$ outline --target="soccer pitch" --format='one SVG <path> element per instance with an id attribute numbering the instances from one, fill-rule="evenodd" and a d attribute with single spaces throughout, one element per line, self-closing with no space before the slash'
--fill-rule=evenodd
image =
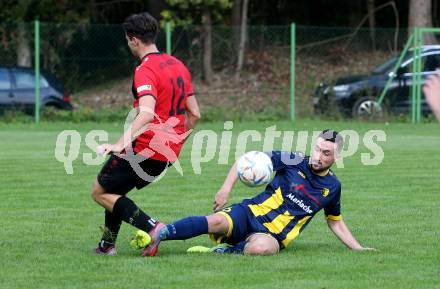
<path id="1" fill-rule="evenodd" d="M 378 166 L 362 166 L 360 154 L 369 150 L 362 148 L 353 156 L 345 160 L 345 169 L 334 169 L 342 184 L 342 215 L 355 236 L 363 245 L 378 248 L 380 252 L 353 252 L 345 248 L 327 228 L 321 211 L 302 234 L 285 250 L 276 256 L 260 257 L 209 254 L 203 255 L 185 253 L 187 248 L 194 245 L 210 245 L 209 237 L 203 236 L 185 241 L 162 242 L 158 257 L 142 258 L 129 245 L 129 239 L 135 230 L 124 223 L 118 240 L 118 256 L 94 256 L 92 252 L 101 236 L 99 227 L 103 222 L 103 209 L 93 202 L 90 196 L 90 187 L 101 166 L 87 166 L 82 162 L 82 153 L 73 164 L 74 175 L 67 175 L 62 164 L 55 159 L 54 153 L 57 136 L 63 129 L 77 129 L 82 136 L 81 153 L 90 152 L 83 139 L 91 129 L 105 129 L 113 142 L 122 131 L 122 125 L 92 123 L 78 124 L 64 123 L 18 124 L 0 124 L 0 152 L 1 196 L 0 209 L 2 220 L 0 239 L 1 266 L 0 275 L 0 288 L 262 288 L 440 288 L 440 182 L 438 178 L 440 159 L 440 126 L 436 124 L 377 124 L 373 123 L 298 121 L 295 125 L 285 122 L 268 123 L 244 122 L 234 124 L 234 136 L 244 129 L 253 129 L 264 132 L 265 128 L 276 124 L 279 131 L 292 130 L 353 129 L 362 134 L 371 129 L 383 129 L 387 135 L 387 141 L 379 144 L 384 149 L 384 161 Z M 161 181 L 128 195 L 147 213 L 167 223 L 179 218 L 192 215 L 205 215 L 211 212 L 214 195 L 222 183 L 232 161 L 235 149 L 231 150 L 229 165 L 217 165 L 219 151 L 211 162 L 201 164 L 202 175 L 195 175 L 191 167 L 190 154 L 192 139 L 185 146 L 180 158 L 184 173 L 183 178 L 172 168 Z M 228 203 L 233 203 L 257 194 L 263 188 L 249 188 L 237 183 Z M 223 131 L 223 122 L 198 125 L 197 130 L 210 129 L 219 132 Z M 262 150 L 262 142 L 248 145 L 248 149 Z"/>

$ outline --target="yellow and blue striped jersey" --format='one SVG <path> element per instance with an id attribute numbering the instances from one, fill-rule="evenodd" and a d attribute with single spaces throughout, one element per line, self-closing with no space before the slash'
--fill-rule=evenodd
<path id="1" fill-rule="evenodd" d="M 273 179 L 267 186 L 263 192 L 253 198 L 244 200 L 243 204 L 247 205 L 250 210 L 259 224 L 264 226 L 268 231 L 272 235 L 285 247 L 306 227 L 316 213 L 323 209 L 327 218 L 333 220 L 341 220 L 340 207 L 341 184 L 335 175 L 330 170 L 325 176 L 321 176 L 314 173 L 310 167 L 309 162 L 309 157 L 289 152 L 273 151 L 270 155 L 272 160 L 273 166 L 276 173 Z"/>

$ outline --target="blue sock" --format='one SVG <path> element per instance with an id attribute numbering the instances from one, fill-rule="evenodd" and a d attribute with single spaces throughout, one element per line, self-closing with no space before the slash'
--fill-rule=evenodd
<path id="1" fill-rule="evenodd" d="M 246 241 L 242 241 L 233 246 L 225 248 L 222 252 L 217 252 L 220 253 L 239 254 L 243 254 L 244 248 L 246 244 Z"/>
<path id="2" fill-rule="evenodd" d="M 166 226 L 166 228 L 162 229 L 160 236 L 162 240 L 184 240 L 204 234 L 208 234 L 208 224 L 206 216 L 194 216 L 190 217 L 184 218 Z"/>

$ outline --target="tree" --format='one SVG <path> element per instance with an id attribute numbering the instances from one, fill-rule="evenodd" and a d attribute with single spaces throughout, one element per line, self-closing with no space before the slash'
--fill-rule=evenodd
<path id="1" fill-rule="evenodd" d="M 209 7 L 203 7 L 203 21 L 202 19 L 203 26 L 203 33 L 204 31 L 203 40 L 203 78 L 208 85 L 212 82 L 212 74 L 213 76 L 212 67 L 212 16 Z"/>
<path id="2" fill-rule="evenodd" d="M 26 23 L 20 22 L 19 24 L 18 22 L 17 33 L 17 46 L 16 50 L 17 58 L 16 62 L 18 66 L 25 67 L 31 67 L 32 65 L 32 54 L 29 39 L 30 36 L 26 27 Z"/>
<path id="3" fill-rule="evenodd" d="M 408 27 L 410 28 L 409 33 L 410 34 L 413 32 L 411 28 L 418 27 L 432 27 L 432 4 L 431 0 L 410 0 L 409 5 L 409 22 Z M 424 40 L 425 44 L 434 44 L 437 42 L 432 34 L 426 34 Z"/>
<path id="4" fill-rule="evenodd" d="M 376 27 L 375 13 L 374 8 L 375 10 L 375 0 L 367 0 L 367 7 L 369 22 L 370 35 L 372 43 L 372 45 L 374 52 L 376 49 L 376 44 L 375 25 Z"/>
<path id="5" fill-rule="evenodd" d="M 212 24 L 214 19 L 221 19 L 222 16 L 221 12 L 230 8 L 231 6 L 231 0 L 167 0 L 167 2 L 170 6 L 171 9 L 163 11 L 162 16 L 164 21 L 171 21 L 178 24 L 195 24 L 202 23 L 203 51 L 203 69 L 202 78 L 207 84 L 211 83 L 213 74 L 212 69 Z M 179 13 L 185 16 L 183 17 L 179 17 Z"/>
<path id="6" fill-rule="evenodd" d="M 239 43 L 240 39 L 240 35 L 241 15 L 241 8 L 242 0 L 233 0 L 232 12 L 231 17 L 231 23 L 233 31 L 232 42 L 233 40 L 233 49 L 238 52 Z"/>
<path id="7" fill-rule="evenodd" d="M 15 42 L 16 60 L 16 65 L 24 67 L 31 67 L 32 63 L 32 52 L 29 39 L 30 36 L 26 25 L 23 21 L 28 14 L 30 9 L 31 1 L 29 0 L 19 0 L 14 3 L 11 1 L 7 1 L 1 4 L 0 9 L 0 18 L 4 19 L 4 21 L 8 23 L 13 27 L 15 27 L 16 32 L 12 34 L 16 37 L 12 41 Z M 5 9 L 7 7 L 10 9 Z"/>
<path id="8" fill-rule="evenodd" d="M 249 0 L 243 0 L 242 14 L 241 17 L 240 34 L 240 38 L 239 45 L 237 53 L 238 53 L 236 70 L 236 74 L 235 76 L 236 80 L 238 80 L 243 65 L 244 59 L 247 31 L 247 16 L 248 6 Z"/>
<path id="9" fill-rule="evenodd" d="M 160 17 L 161 12 L 166 8 L 166 4 L 165 1 L 161 0 L 149 0 L 148 3 L 148 11 L 151 15 L 157 19 L 161 18 Z"/>
<path id="10" fill-rule="evenodd" d="M 31 42 L 32 36 L 31 29 L 33 26 L 29 24 L 38 19 L 44 21 L 67 22 L 82 22 L 90 20 L 89 5 L 80 2 L 72 1 L 40 0 L 42 1 L 30 0 L 11 0 L 7 1 L 0 1 L 0 19 L 15 29 L 15 33 L 11 33 L 15 38 L 10 41 L 16 45 L 14 47 L 17 55 L 16 64 L 20 66 L 28 67 L 32 66 L 32 51 Z"/>

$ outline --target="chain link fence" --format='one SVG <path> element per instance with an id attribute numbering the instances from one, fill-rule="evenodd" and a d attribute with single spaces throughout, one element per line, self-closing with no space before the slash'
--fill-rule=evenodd
<path id="1" fill-rule="evenodd" d="M 248 26 L 246 47 L 243 59 L 245 64 L 237 76 L 238 42 L 234 34 L 234 27 L 226 26 L 212 26 L 212 69 L 214 73 L 212 82 L 208 85 L 202 81 L 204 73 L 204 67 L 203 63 L 204 51 L 203 45 L 204 29 L 200 26 L 175 27 L 172 34 L 172 46 L 173 54 L 187 64 L 195 80 L 197 93 L 202 109 L 207 110 L 214 115 L 222 115 L 242 117 L 253 115 L 259 115 L 261 119 L 266 115 L 272 117 L 287 119 L 289 114 L 289 106 L 290 40 L 290 26 L 269 27 L 265 26 Z"/>
<path id="2" fill-rule="evenodd" d="M 408 37 L 408 30 L 339 28 L 300 26 L 296 27 L 295 55 L 291 55 L 291 26 L 249 26 L 246 32 L 246 42 L 242 70 L 237 74 L 237 61 L 239 57 L 239 45 L 236 28 L 228 26 L 212 26 L 211 58 L 212 80 L 208 85 L 204 80 L 206 52 L 204 45 L 205 30 L 203 26 L 189 25 L 181 27 L 174 27 L 171 32 L 172 54 L 183 61 L 190 69 L 199 101 L 206 117 L 216 119 L 256 117 L 260 119 L 289 119 L 290 110 L 290 61 L 295 57 L 295 104 L 297 117 L 323 117 L 327 118 L 352 117 L 355 113 L 360 98 L 378 98 L 384 79 L 373 79 L 378 73 L 375 69 L 399 54 Z M 129 106 L 131 101 L 130 91 L 132 72 L 137 62 L 128 49 L 121 25 L 87 24 L 65 24 L 41 23 L 40 42 L 41 51 L 40 60 L 42 70 L 52 73 L 61 81 L 72 96 L 72 102 L 78 107 L 93 110 Z M 15 66 L 23 62 L 23 51 L 30 53 L 30 65 L 33 66 L 33 24 L 19 24 L 0 24 L 0 66 Z M 350 91 L 350 86 L 357 82 L 372 84 L 359 92 Z M 157 44 L 160 50 L 165 51 L 165 31 L 160 31 Z M 345 100 L 336 99 L 343 94 L 359 93 L 356 97 Z M 387 69 L 380 72 L 386 77 Z"/>

